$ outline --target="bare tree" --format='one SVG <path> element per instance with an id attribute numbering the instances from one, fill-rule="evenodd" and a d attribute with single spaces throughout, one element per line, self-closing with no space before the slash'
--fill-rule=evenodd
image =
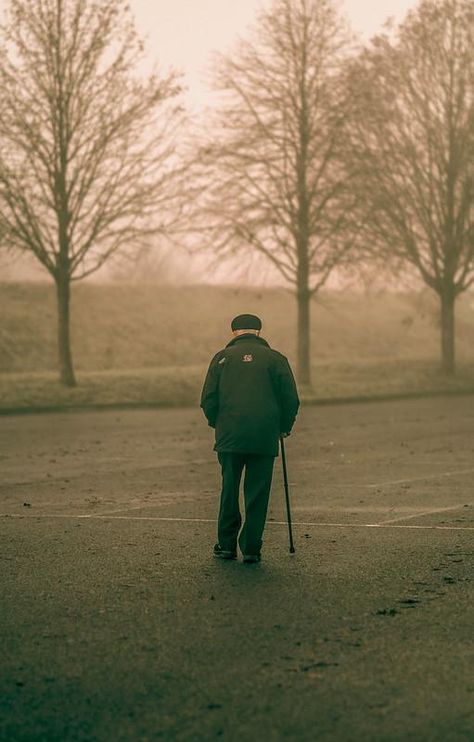
<path id="1" fill-rule="evenodd" d="M 205 163 L 210 169 L 212 186 L 207 189 L 204 212 L 215 249 L 225 255 L 250 249 L 259 251 L 276 267 L 295 292 L 298 306 L 298 378 L 301 383 L 310 385 L 310 305 L 312 296 L 323 286 L 334 269 L 349 258 L 353 237 L 347 232 L 355 198 L 344 163 L 344 130 L 347 104 L 344 88 L 340 81 L 341 65 L 351 42 L 347 29 L 329 0 L 276 0 L 271 8 L 262 12 L 251 40 L 242 41 L 234 54 L 218 58 L 217 88 L 223 96 L 216 128 L 211 127 L 212 138 L 204 149 Z"/>
<path id="2" fill-rule="evenodd" d="M 3 30 L 3 50 L 0 56 L 0 82 L 2 96 L 0 115 L 0 232 L 8 246 L 30 251 L 50 273 L 56 285 L 58 312 L 58 344 L 61 382 L 72 387 L 75 381 L 70 342 L 70 283 L 93 273 L 119 248 L 142 242 L 150 235 L 165 232 L 174 212 L 176 166 L 173 141 L 180 116 L 180 107 L 173 102 L 179 91 L 176 74 L 152 75 L 144 82 L 133 74 L 143 48 L 135 32 L 128 5 L 121 0 L 10 0 L 7 25 Z"/>
<path id="3" fill-rule="evenodd" d="M 352 118 L 354 151 L 360 176 L 358 187 L 369 209 L 370 218 L 366 223 L 366 236 L 379 254 L 415 267 L 425 284 L 435 291 L 440 300 L 442 369 L 450 375 L 455 369 L 455 298 L 474 283 L 474 9 L 471 0 L 423 0 L 398 29 L 375 38 L 354 65 L 349 79 L 352 91 L 357 90 L 357 107 Z"/>

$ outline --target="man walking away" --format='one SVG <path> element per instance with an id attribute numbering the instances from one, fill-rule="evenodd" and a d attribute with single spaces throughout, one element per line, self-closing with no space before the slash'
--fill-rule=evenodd
<path id="1" fill-rule="evenodd" d="M 257 315 L 243 314 L 233 318 L 231 325 L 233 339 L 215 355 L 210 364 L 202 391 L 201 406 L 210 426 L 215 428 L 215 449 L 222 471 L 222 487 L 218 523 L 218 542 L 214 548 L 214 556 L 226 559 L 235 559 L 237 555 L 237 540 L 245 562 L 259 562 L 275 458 L 278 454 L 280 435 L 287 436 L 291 431 L 300 405 L 294 377 L 286 357 L 271 348 L 260 335 L 262 324 Z M 240 480 L 245 469 L 244 486 L 245 520 L 243 527 L 239 504 Z"/>

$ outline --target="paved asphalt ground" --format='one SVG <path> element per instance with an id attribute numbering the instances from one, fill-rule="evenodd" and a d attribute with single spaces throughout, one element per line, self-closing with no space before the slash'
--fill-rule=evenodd
<path id="1" fill-rule="evenodd" d="M 474 741 L 474 397 L 304 408 L 287 446 L 297 554 L 289 556 L 280 463 L 278 459 L 262 564 L 223 563 L 211 558 L 220 478 L 212 448 L 212 431 L 205 426 L 198 409 L 57 414 L 5 417 L 0 420 L 0 740 L 10 742 L 190 740 L 378 742 L 383 741 L 458 742 Z"/>

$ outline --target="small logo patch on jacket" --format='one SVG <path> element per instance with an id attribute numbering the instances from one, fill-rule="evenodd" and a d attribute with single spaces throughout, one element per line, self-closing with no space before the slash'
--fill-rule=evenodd
<path id="1" fill-rule="evenodd" d="M 243 357 L 243 361 L 246 362 L 252 362 L 253 360 L 253 355 L 251 354 L 245 354 Z"/>
<path id="2" fill-rule="evenodd" d="M 226 360 L 226 357 L 222 357 L 219 361 L 218 363 L 219 365 L 223 364 Z"/>

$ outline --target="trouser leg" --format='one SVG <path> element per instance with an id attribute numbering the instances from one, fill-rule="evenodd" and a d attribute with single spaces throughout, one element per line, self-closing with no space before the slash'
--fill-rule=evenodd
<path id="1" fill-rule="evenodd" d="M 246 466 L 244 482 L 245 522 L 239 537 L 239 545 L 243 554 L 252 555 L 260 554 L 262 543 L 262 536 L 265 524 L 271 487 L 274 463 L 274 457 L 270 456 L 247 455 L 245 460 Z"/>
<path id="2" fill-rule="evenodd" d="M 242 455 L 230 453 L 224 453 L 218 452 L 218 458 L 222 471 L 222 485 L 218 523 L 218 542 L 223 549 L 228 550 L 235 550 L 237 545 L 237 537 L 242 521 L 239 506 L 239 492 L 240 484 L 244 463 L 244 459 Z"/>

